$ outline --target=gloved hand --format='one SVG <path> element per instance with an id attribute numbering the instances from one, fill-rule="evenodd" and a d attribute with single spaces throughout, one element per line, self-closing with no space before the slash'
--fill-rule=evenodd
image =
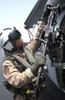
<path id="1" fill-rule="evenodd" d="M 42 67 L 40 66 L 45 65 L 46 61 L 46 60 L 45 56 L 39 56 L 38 58 L 37 56 L 36 62 L 31 66 L 31 70 L 34 75 L 36 76 L 36 72 L 38 71 L 39 67 Z"/>

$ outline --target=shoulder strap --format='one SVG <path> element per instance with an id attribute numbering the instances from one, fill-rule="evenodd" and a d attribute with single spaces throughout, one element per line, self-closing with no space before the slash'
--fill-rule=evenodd
<path id="1" fill-rule="evenodd" d="M 20 64 L 26 68 L 30 68 L 31 67 L 29 63 L 27 63 L 24 59 L 17 55 L 13 54 L 12 55 Z"/>

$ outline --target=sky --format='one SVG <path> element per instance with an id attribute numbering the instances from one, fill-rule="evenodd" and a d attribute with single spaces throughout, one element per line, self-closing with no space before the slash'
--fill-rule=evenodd
<path id="1" fill-rule="evenodd" d="M 27 32 L 24 28 L 24 23 L 26 19 L 30 13 L 32 9 L 38 0 L 0 0 L 0 32 L 5 28 L 9 28 L 16 27 L 22 34 L 23 39 L 24 41 L 28 41 L 28 37 Z"/>

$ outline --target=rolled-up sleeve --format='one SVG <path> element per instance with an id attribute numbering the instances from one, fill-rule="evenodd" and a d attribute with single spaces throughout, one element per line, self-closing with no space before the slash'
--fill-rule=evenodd
<path id="1" fill-rule="evenodd" d="M 3 63 L 2 68 L 3 74 L 4 76 L 10 84 L 17 88 L 20 88 L 24 86 L 30 82 L 31 82 L 34 77 L 33 73 L 31 72 L 30 68 L 27 69 L 21 73 L 20 73 L 11 61 L 7 60 Z"/>

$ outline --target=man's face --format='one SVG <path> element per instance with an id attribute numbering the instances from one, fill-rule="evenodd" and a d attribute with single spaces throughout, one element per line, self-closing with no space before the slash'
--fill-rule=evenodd
<path id="1" fill-rule="evenodd" d="M 15 44 L 17 48 L 19 48 L 23 45 L 23 41 L 22 38 L 18 38 L 20 39 L 15 40 Z"/>

